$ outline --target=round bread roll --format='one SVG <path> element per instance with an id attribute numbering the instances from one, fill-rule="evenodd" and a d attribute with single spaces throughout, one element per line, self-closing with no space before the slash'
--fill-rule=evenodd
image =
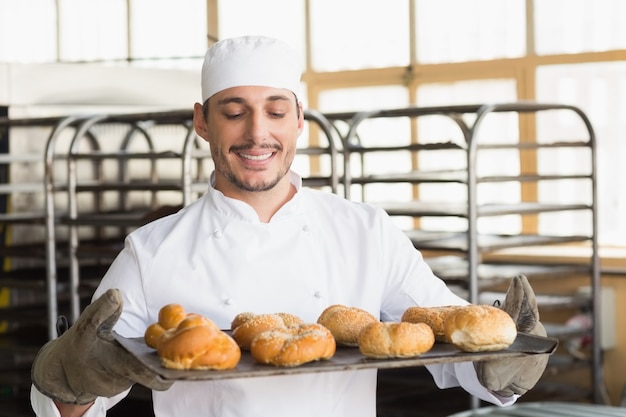
<path id="1" fill-rule="evenodd" d="M 364 328 L 373 323 L 379 322 L 377 318 L 369 312 L 359 308 L 336 304 L 328 307 L 322 312 L 317 321 L 317 323 L 321 324 L 327 328 L 333 335 L 337 344 L 347 346 L 358 346 L 358 341 L 359 335 Z"/>
<path id="2" fill-rule="evenodd" d="M 445 328 L 445 323 L 449 315 L 463 306 L 449 306 L 423 307 L 415 306 L 406 309 L 401 318 L 401 322 L 418 323 L 425 323 L 430 326 L 434 334 L 436 342 L 450 342 L 446 339 Z"/>
<path id="3" fill-rule="evenodd" d="M 488 305 L 468 305 L 449 314 L 445 323 L 445 337 L 452 344 L 460 350 L 468 352 L 493 351 L 506 349 L 514 342 L 517 335 L 517 329 L 515 323 L 509 314 L 499 308 Z"/>
<path id="4" fill-rule="evenodd" d="M 157 352 L 161 360 L 162 365 L 167 368 L 183 370 L 221 370 L 232 369 L 239 363 L 241 356 L 241 351 L 238 345 L 229 335 L 222 331 L 209 319 L 196 314 L 190 314 L 177 327 L 167 330 L 160 338 L 157 345 Z"/>
<path id="5" fill-rule="evenodd" d="M 250 350 L 252 342 L 257 335 L 268 330 L 279 329 L 284 329 L 292 325 L 302 324 L 303 322 L 300 318 L 294 315 L 286 313 L 266 314 L 256 314 L 247 312 L 238 314 L 231 323 L 232 336 L 241 348 L 245 350 Z"/>
<path id="6" fill-rule="evenodd" d="M 320 324 L 313 323 L 311 324 L 303 324 L 262 332 L 252 341 L 250 352 L 252 357 L 259 363 L 285 367 L 293 367 L 314 361 L 331 359 L 336 350 L 336 343 L 330 331 Z"/>
<path id="7" fill-rule="evenodd" d="M 430 350 L 433 346 L 435 342 L 434 334 L 430 326 L 424 323 L 394 322 L 377 322 L 369 325 L 362 331 L 359 337 L 359 349 L 362 354 L 367 357 L 380 359 L 393 358 L 404 358 L 418 356 Z"/>
<path id="8" fill-rule="evenodd" d="M 159 338 L 168 330 L 177 327 L 181 321 L 187 317 L 187 314 L 182 306 L 178 304 L 172 303 L 164 306 L 159 310 L 158 317 L 158 322 L 151 324 L 146 330 L 144 334 L 144 341 L 151 348 L 156 349 Z"/>

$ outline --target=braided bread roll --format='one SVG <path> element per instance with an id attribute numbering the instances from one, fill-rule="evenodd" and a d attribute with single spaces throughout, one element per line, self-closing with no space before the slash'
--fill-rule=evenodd
<path id="1" fill-rule="evenodd" d="M 181 321 L 187 317 L 187 313 L 181 305 L 173 303 L 164 306 L 159 310 L 158 317 L 158 321 L 148 326 L 144 334 L 144 341 L 151 348 L 156 349 L 159 338 L 168 330 L 177 327 Z"/>
<path id="2" fill-rule="evenodd" d="M 223 370 L 235 368 L 241 357 L 241 350 L 234 340 L 227 334 L 221 330 L 209 319 L 197 314 L 190 314 L 175 328 L 169 329 L 158 339 L 157 352 L 164 367 L 173 369 L 190 370 Z"/>
<path id="3" fill-rule="evenodd" d="M 331 359 L 336 350 L 336 343 L 330 331 L 320 324 L 314 323 L 312 324 L 302 324 L 263 332 L 255 337 L 250 348 L 251 356 L 259 363 L 285 367 L 293 367 L 314 361 Z"/>
<path id="4" fill-rule="evenodd" d="M 276 329 L 285 329 L 289 326 L 303 324 L 303 321 L 297 316 L 287 313 L 265 314 L 257 314 L 249 312 L 245 312 L 237 315 L 231 323 L 232 337 L 243 350 L 250 350 L 252 342 L 257 335 L 266 331 Z"/>

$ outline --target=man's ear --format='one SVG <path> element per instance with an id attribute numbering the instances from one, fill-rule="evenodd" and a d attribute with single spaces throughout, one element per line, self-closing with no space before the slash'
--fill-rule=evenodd
<path id="1" fill-rule="evenodd" d="M 193 123 L 196 133 L 206 141 L 208 141 L 208 131 L 206 119 L 204 113 L 202 104 L 198 103 L 194 103 L 194 108 Z"/>
<path id="2" fill-rule="evenodd" d="M 304 129 L 304 123 L 305 125 L 304 116 L 304 111 L 303 106 L 301 101 L 297 101 L 299 102 L 297 104 L 299 108 L 299 112 L 298 129 L 300 135 Z"/>

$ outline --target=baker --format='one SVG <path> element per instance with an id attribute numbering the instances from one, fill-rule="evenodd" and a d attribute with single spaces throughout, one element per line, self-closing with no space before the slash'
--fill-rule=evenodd
<path id="1" fill-rule="evenodd" d="M 194 104 L 194 126 L 198 135 L 209 143 L 215 166 L 206 195 L 174 214 L 154 221 L 132 232 L 93 295 L 93 300 L 67 332 L 43 346 L 32 365 L 31 405 L 38 416 L 102 416 L 126 395 L 135 382 L 152 388 L 155 416 L 248 416 L 374 417 L 376 413 L 376 369 L 201 381 L 164 382 L 112 340 L 112 329 L 126 337 L 142 337 L 162 306 L 175 302 L 214 321 L 222 329 L 228 328 L 236 314 L 246 311 L 261 313 L 281 311 L 297 315 L 306 322 L 315 322 L 323 310 L 334 303 L 361 308 L 383 321 L 398 321 L 409 306 L 465 305 L 429 268 L 411 242 L 382 209 L 349 201 L 333 194 L 303 187 L 301 177 L 291 169 L 298 139 L 304 128 L 303 106 L 299 97 L 302 58 L 282 42 L 268 37 L 250 36 L 222 40 L 207 50 L 201 74 L 202 103 Z M 459 386 L 483 400 L 500 405 L 512 404 L 538 381 L 546 365 L 546 355 L 482 363 L 452 363 L 427 366 L 439 388 Z M 525 280 L 515 279 L 503 307 L 517 318 L 530 312 L 526 331 L 542 333 L 531 288 Z"/>

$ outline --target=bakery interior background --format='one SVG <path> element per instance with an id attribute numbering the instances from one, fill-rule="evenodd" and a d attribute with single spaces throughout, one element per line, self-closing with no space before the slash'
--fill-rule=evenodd
<path id="1" fill-rule="evenodd" d="M 626 31 L 621 18 L 626 15 L 626 2 L 619 0 L 403 0 L 388 2 L 369 0 L 41 0 L 0 0 L 0 110 L 14 118 L 109 112 L 120 113 L 190 109 L 199 96 L 199 69 L 205 48 L 216 38 L 255 33 L 279 37 L 305 52 L 302 97 L 307 107 L 327 113 L 423 106 L 439 106 L 529 100 L 578 106 L 590 118 L 597 140 L 598 234 L 602 262 L 609 274 L 602 284 L 615 289 L 617 326 L 626 294 L 623 281 L 626 272 L 626 165 L 621 161 L 626 152 Z M 561 235 L 590 233 L 588 220 L 575 214 L 554 221 L 550 217 L 526 223 L 512 217 L 484 223 L 488 230 L 511 233 L 532 232 Z M 508 159 L 487 161 L 494 168 L 525 170 L 593 168 L 589 160 L 566 152 L 524 159 L 519 163 Z M 506 188 L 504 198 L 565 201 L 588 198 L 591 190 L 574 186 L 531 189 Z M 576 121 L 566 115 L 554 122 L 537 124 L 537 139 L 575 132 Z M 617 402 L 624 380 L 619 366 L 606 368 L 612 402 Z M 609 364 L 625 363 L 626 341 L 617 334 L 616 347 L 606 358 Z M 435 230 L 458 227 L 448 219 L 425 219 L 421 226 Z M 36 146 L 27 134 L 12 144 L 11 152 L 29 151 Z M 575 248 L 567 247 L 544 255 L 575 259 L 580 252 Z M 374 199 L 382 200 L 399 191 L 391 187 L 378 187 Z M 404 133 L 392 125 L 381 125 L 384 139 Z M 14 178 L 27 179 L 42 172 L 24 169 L 13 173 Z M 14 198 L 15 211 L 26 210 L 33 200 Z M 434 169 L 446 161 L 419 161 Z M 487 200 L 503 190 L 488 191 Z M 438 193 L 424 187 L 423 196 Z M 427 134 L 440 127 L 436 125 L 427 127 Z M 455 195 L 444 196 L 455 203 Z M 393 159 L 384 162 L 393 167 Z"/>

